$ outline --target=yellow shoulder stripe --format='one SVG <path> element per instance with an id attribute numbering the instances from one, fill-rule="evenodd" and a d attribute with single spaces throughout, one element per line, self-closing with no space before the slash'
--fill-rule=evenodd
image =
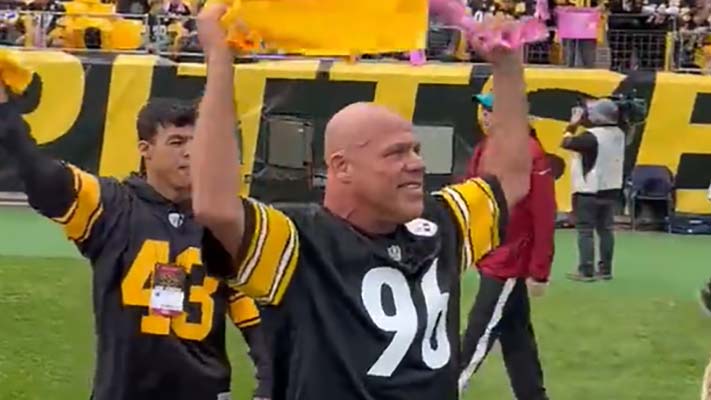
<path id="1" fill-rule="evenodd" d="M 74 182 L 76 198 L 65 215 L 54 220 L 62 225 L 65 232 L 69 239 L 79 242 L 86 240 L 89 236 L 93 226 L 103 212 L 103 208 L 101 202 L 101 193 L 100 184 L 98 178 L 71 165 L 68 165 L 74 175 Z"/>
<path id="2" fill-rule="evenodd" d="M 269 207 L 255 201 L 248 201 L 247 205 L 253 207 L 254 218 L 253 231 L 244 233 L 251 236 L 244 258 L 238 261 L 236 278 L 230 282 L 230 286 L 261 302 L 275 305 L 279 304 L 295 270 L 298 261 L 299 243 L 298 233 L 294 224 L 289 217 L 273 207 Z"/>
<path id="3" fill-rule="evenodd" d="M 493 191 L 487 182 L 480 178 L 474 178 L 459 184 L 447 186 L 435 194 L 443 199 L 452 212 L 462 235 L 463 245 L 463 267 L 467 268 L 479 260 L 492 249 L 500 244 L 499 229 L 500 210 Z"/>
<path id="4" fill-rule="evenodd" d="M 462 270 L 472 265 L 474 257 L 469 234 L 470 216 L 466 203 L 459 193 L 449 187 L 445 187 L 440 191 L 434 194 L 445 200 L 454 217 L 456 223 L 462 240 L 462 263 L 461 268 Z"/>
<path id="5" fill-rule="evenodd" d="M 78 202 L 76 198 L 69 207 L 63 216 L 56 218 L 51 218 L 56 222 L 63 225 L 66 224 L 76 211 L 76 209 Z M 74 192 L 76 194 L 81 191 L 81 180 L 76 178 L 75 173 L 76 167 L 70 166 L 72 165 L 67 165 L 70 169 L 72 171 Z"/>
<path id="6" fill-rule="evenodd" d="M 479 229 L 472 229 L 472 233 L 471 243 L 475 246 L 475 250 L 479 257 L 475 259 L 476 263 L 483 255 L 500 245 L 501 240 L 500 235 L 499 224 L 501 216 L 501 210 L 494 194 L 489 184 L 483 180 L 479 179 L 471 180 L 479 188 L 477 189 L 472 185 L 462 188 L 462 191 L 471 192 L 470 196 L 480 196 L 482 192 L 486 197 L 472 204 L 474 206 L 472 211 L 478 213 L 475 215 L 481 215 L 481 220 L 476 222 Z"/>
<path id="7" fill-rule="evenodd" d="M 250 298 L 242 294 L 237 294 L 230 299 L 228 314 L 235 325 L 240 328 L 244 328 L 255 325 L 260 324 L 260 316 L 259 311 L 253 299 Z"/>

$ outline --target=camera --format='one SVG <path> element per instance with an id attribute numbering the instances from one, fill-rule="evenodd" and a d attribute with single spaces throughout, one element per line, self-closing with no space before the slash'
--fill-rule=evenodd
<path id="1" fill-rule="evenodd" d="M 633 90 L 632 92 L 624 94 L 619 94 L 606 97 L 611 100 L 617 105 L 619 112 L 619 117 L 622 124 L 633 126 L 644 122 L 646 119 L 648 109 L 648 105 L 645 99 L 636 96 L 636 91 Z"/>
<path id="2" fill-rule="evenodd" d="M 619 125 L 623 127 L 629 127 L 637 125 L 644 122 L 646 119 L 648 108 L 647 100 L 636 95 L 636 90 L 632 90 L 631 92 L 626 93 L 614 94 L 609 96 L 598 98 L 611 100 L 616 105 L 618 109 Z M 579 98 L 575 106 L 587 110 L 586 103 L 589 99 L 581 98 Z"/>

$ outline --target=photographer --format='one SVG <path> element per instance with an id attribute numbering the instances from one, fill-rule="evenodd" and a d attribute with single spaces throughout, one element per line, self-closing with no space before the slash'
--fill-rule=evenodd
<path id="1" fill-rule="evenodd" d="M 568 274 L 569 279 L 588 282 L 598 279 L 608 280 L 612 278 L 612 263 L 614 246 L 613 219 L 615 206 L 622 193 L 625 145 L 625 134 L 620 126 L 626 118 L 622 118 L 619 103 L 609 99 L 598 100 L 588 100 L 573 108 L 571 119 L 561 144 L 562 148 L 573 151 L 571 163 L 571 176 L 573 191 L 572 200 L 578 238 L 579 263 L 577 272 Z M 595 251 L 594 229 L 599 237 L 599 259 L 597 271 L 594 270 Z M 586 129 L 579 134 L 575 134 L 581 126 Z"/>

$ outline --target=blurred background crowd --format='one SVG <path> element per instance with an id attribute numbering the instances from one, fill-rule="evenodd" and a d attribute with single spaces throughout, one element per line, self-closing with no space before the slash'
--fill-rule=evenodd
<path id="1" fill-rule="evenodd" d="M 462 0 L 475 18 L 502 14 L 512 18 L 544 18 L 550 29 L 549 40 L 526 46 L 527 63 L 592 68 L 607 68 L 618 71 L 641 70 L 672 70 L 696 73 L 711 72 L 711 36 L 709 28 L 708 10 L 702 10 L 691 0 L 574 0 Z M 36 48 L 62 48 L 68 51 L 112 51 L 154 53 L 178 59 L 201 56 L 196 34 L 194 17 L 203 5 L 203 0 L 76 0 L 70 1 L 48 0 L 0 0 L 0 44 Z M 478 61 L 468 48 L 459 31 L 431 20 L 427 52 L 428 58 L 447 62 Z M 592 23 L 587 26 L 588 33 L 569 33 L 567 27 L 579 25 L 581 15 Z M 393 57 L 406 59 L 408 55 L 389 55 Z M 541 16 L 542 2 L 545 10 Z"/>

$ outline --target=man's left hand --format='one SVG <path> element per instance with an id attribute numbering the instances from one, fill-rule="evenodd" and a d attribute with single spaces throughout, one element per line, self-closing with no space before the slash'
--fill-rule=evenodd
<path id="1" fill-rule="evenodd" d="M 493 67 L 498 69 L 505 68 L 513 68 L 516 72 L 519 68 L 523 68 L 523 48 L 510 48 L 505 46 L 502 42 L 502 38 L 514 36 L 516 30 L 520 29 L 520 24 L 510 18 L 496 17 L 485 17 L 484 21 L 476 26 L 476 32 L 469 38 L 471 47 L 483 58 L 491 63 Z"/>
<path id="2" fill-rule="evenodd" d="M 533 297 L 540 297 L 544 295 L 548 284 L 547 282 L 540 282 L 535 280 L 529 277 L 526 282 L 529 294 Z"/>

